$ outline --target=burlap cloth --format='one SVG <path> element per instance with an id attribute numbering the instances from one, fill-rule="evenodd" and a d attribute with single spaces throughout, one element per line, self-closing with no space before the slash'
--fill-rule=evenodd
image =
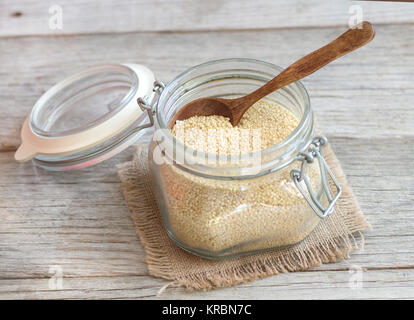
<path id="1" fill-rule="evenodd" d="M 370 228 L 359 207 L 337 159 L 329 147 L 325 148 L 324 155 L 326 160 L 343 188 L 343 193 L 336 206 L 333 214 L 320 222 L 311 234 L 298 244 L 288 248 L 270 251 L 264 253 L 217 261 L 208 260 L 192 255 L 178 247 L 168 236 L 162 224 L 160 214 L 151 187 L 150 173 L 148 168 L 147 151 L 147 146 L 138 146 L 134 154 L 133 160 L 122 164 L 117 168 L 122 184 L 123 194 L 130 212 L 137 233 L 146 252 L 146 260 L 150 275 L 166 279 L 190 289 L 208 289 L 231 286 L 255 279 L 266 277 L 282 272 L 291 272 L 303 270 L 325 263 L 332 263 L 349 257 L 350 252 L 363 248 L 363 236 L 361 231 Z"/>

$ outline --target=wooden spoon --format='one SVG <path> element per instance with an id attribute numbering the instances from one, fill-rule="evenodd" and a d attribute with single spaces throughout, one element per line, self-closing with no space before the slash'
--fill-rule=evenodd
<path id="1" fill-rule="evenodd" d="M 285 86 L 303 78 L 313 73 L 334 60 L 370 42 L 374 37 L 375 33 L 371 24 L 365 21 L 354 28 L 347 31 L 339 37 L 323 47 L 309 54 L 292 64 L 274 78 L 261 87 L 249 94 L 243 97 L 233 99 L 213 98 L 200 98 L 189 103 L 179 110 L 172 123 L 173 126 L 177 120 L 182 120 L 187 119 L 193 116 L 201 116 L 220 115 L 229 118 L 233 126 L 237 125 L 245 112 L 255 103 L 267 95 Z"/>

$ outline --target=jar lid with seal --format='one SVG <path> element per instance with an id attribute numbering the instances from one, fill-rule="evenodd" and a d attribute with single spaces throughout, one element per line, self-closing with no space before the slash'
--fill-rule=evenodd
<path id="1" fill-rule="evenodd" d="M 90 68 L 75 74 L 56 84 L 43 94 L 35 104 L 23 125 L 21 133 L 22 142 L 15 155 L 15 159 L 21 163 L 32 159 L 35 164 L 48 170 L 70 170 L 83 168 L 93 165 L 111 157 L 122 151 L 136 141 L 142 133 L 142 129 L 149 126 L 147 112 L 139 107 L 137 99 L 152 99 L 155 95 L 156 87 L 154 74 L 147 67 L 136 64 L 108 64 Z"/>

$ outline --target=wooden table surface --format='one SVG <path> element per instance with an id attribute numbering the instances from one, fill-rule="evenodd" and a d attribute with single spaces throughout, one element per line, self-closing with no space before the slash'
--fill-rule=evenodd
<path id="1" fill-rule="evenodd" d="M 2 0 L 0 6 L 0 298 L 69 298 L 148 299 L 161 298 L 195 299 L 362 298 L 414 299 L 414 3 L 382 3 L 320 0 L 240 1 L 143 0 L 139 1 L 24 1 Z M 136 62 L 149 66 L 160 80 L 168 81 L 190 66 L 213 59 L 232 57 L 251 57 L 284 66 L 337 36 L 344 31 L 353 12 L 358 9 L 354 5 L 362 6 L 364 19 L 374 22 L 377 33 L 373 42 L 366 47 L 337 61 L 305 80 L 319 124 L 341 162 L 361 206 L 373 230 L 366 233 L 365 250 L 340 263 L 324 265 L 304 272 L 282 274 L 234 287 L 205 292 L 188 292 L 181 288 L 169 288 L 157 298 L 157 291 L 168 282 L 148 275 L 143 250 L 137 238 L 121 194 L 116 165 L 131 158 L 131 150 L 97 166 L 76 172 L 52 173 L 34 167 L 31 163 L 17 164 L 12 157 L 20 142 L 19 133 L 23 120 L 39 96 L 59 80 L 86 67 L 105 62 Z M 48 24 L 56 10 L 62 9 L 63 29 L 51 29 Z M 362 281 L 355 286 L 355 277 Z"/>

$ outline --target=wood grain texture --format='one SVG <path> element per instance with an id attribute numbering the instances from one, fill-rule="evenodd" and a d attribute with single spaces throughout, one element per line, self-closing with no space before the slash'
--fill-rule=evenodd
<path id="1" fill-rule="evenodd" d="M 49 289 L 49 278 L 21 279 L 6 279 L 0 280 L 0 299 L 26 299 L 30 298 L 67 299 L 187 299 L 191 297 L 199 299 L 221 300 L 238 299 L 319 299 L 412 299 L 414 288 L 412 284 L 414 280 L 414 271 L 410 269 L 404 270 L 373 270 L 359 271 L 359 269 L 349 269 L 351 270 L 339 271 L 309 272 L 297 273 L 293 276 L 289 274 L 283 274 L 230 288 L 220 289 L 212 291 L 196 292 L 188 292 L 181 288 L 169 287 L 162 295 L 157 296 L 161 286 L 165 284 L 163 281 L 146 276 L 83 277 L 69 278 L 64 278 L 62 282 L 62 289 L 58 290 Z M 351 278 L 356 272 L 362 272 L 358 275 L 362 280 L 360 288 Z"/>
<path id="2" fill-rule="evenodd" d="M 71 299 L 75 298 L 140 299 L 169 298 L 194 299 L 363 298 L 385 298 L 414 299 L 414 177 L 411 169 L 414 158 L 414 24 L 414 5 L 407 4 L 285 0 L 275 1 L 207 1 L 191 6 L 188 1 L 141 1 L 139 13 L 133 1 L 101 1 L 98 7 L 89 0 L 32 2 L 4 0 L 0 4 L 0 153 L 0 299 L 31 298 Z M 279 275 L 231 288 L 206 292 L 187 292 L 180 288 L 169 287 L 159 298 L 156 292 L 168 282 L 148 276 L 143 249 L 137 238 L 121 194 L 116 165 L 131 158 L 131 149 L 95 167 L 75 172 L 53 173 L 13 161 L 13 152 L 20 143 L 19 133 L 22 122 L 38 97 L 49 87 L 70 74 L 95 64 L 110 62 L 136 62 L 149 66 L 160 80 L 168 81 L 187 68 L 208 60 L 232 57 L 250 57 L 285 66 L 340 34 L 346 27 L 324 28 L 328 26 L 345 26 L 349 18 L 348 7 L 353 4 L 360 4 L 366 9 L 364 18 L 379 23 L 375 40 L 366 47 L 336 62 L 305 80 L 320 127 L 330 140 L 361 206 L 373 230 L 366 233 L 365 250 L 340 263 L 324 265 L 306 272 Z M 62 5 L 64 12 L 64 30 L 52 31 L 47 27 L 48 9 L 52 3 Z M 56 290 L 49 289 L 50 266 L 59 265 L 63 273 L 62 289 Z M 362 289 L 352 289 L 352 270 L 362 270 Z M 206 11 L 212 14 L 202 17 Z"/>
<path id="3" fill-rule="evenodd" d="M 2 112 L 0 119 L 0 150 L 15 150 L 20 142 L 20 128 L 26 116 L 40 95 L 57 82 L 78 71 L 96 64 L 111 62 L 132 62 L 144 64 L 152 69 L 159 80 L 168 82 L 189 67 L 209 60 L 234 57 L 250 57 L 285 66 L 329 41 L 336 38 L 345 28 L 285 30 L 256 31 L 189 34 L 139 34 L 103 35 L 43 38 L 37 37 L 1 39 L 0 44 L 0 104 Z M 309 92 L 313 106 L 324 132 L 329 135 L 346 136 L 353 134 L 368 136 L 412 135 L 414 87 L 413 79 L 414 69 L 414 26 L 379 26 L 374 40 L 365 47 L 338 60 L 303 81 Z"/>
<path id="4" fill-rule="evenodd" d="M 21 0 L 17 2 L 13 0 L 3 0 L 0 5 L 0 36 L 79 34 L 127 32 L 156 32 L 217 30 L 264 29 L 276 28 L 309 27 L 348 25 L 350 18 L 357 13 L 356 5 L 362 9 L 363 18 L 374 23 L 413 23 L 414 7 L 409 3 L 380 3 L 349 1 L 293 0 L 280 0 L 276 1 L 258 0 L 253 1 L 243 0 L 230 0 L 226 1 L 216 0 L 203 1 L 199 0 L 104 0 L 99 2 L 91 0 L 49 0 L 37 1 Z M 62 29 L 53 29 L 49 28 L 49 22 L 56 13 L 56 4 L 62 9 Z"/>
<path id="5" fill-rule="evenodd" d="M 0 193 L 2 197 L 0 212 L 2 219 L 0 226 L 0 279 L 12 281 L 0 282 L 16 284 L 21 283 L 33 288 L 20 291 L 10 290 L 10 297 L 44 297 L 65 298 L 88 297 L 128 297 L 141 298 L 152 297 L 167 282 L 148 278 L 143 250 L 137 239 L 126 208 L 123 203 L 115 165 L 130 157 L 129 152 L 89 169 L 68 173 L 52 173 L 26 165 L 12 162 L 12 152 L 2 152 L 0 156 Z M 384 287 L 389 280 L 382 276 L 393 270 L 396 279 L 404 279 L 406 273 L 414 270 L 414 252 L 412 226 L 414 222 L 413 210 L 414 178 L 406 175 L 404 169 L 414 160 L 414 156 L 406 146 L 414 146 L 414 138 L 368 139 L 332 138 L 331 142 L 356 193 L 361 206 L 373 228 L 366 235 L 365 250 L 340 263 L 324 265 L 312 271 L 320 273 L 316 282 L 309 272 L 299 273 L 307 282 L 308 290 L 319 288 L 315 297 L 350 297 L 355 293 L 346 286 L 351 276 L 349 269 L 356 267 L 366 269 L 372 277 L 370 281 L 383 289 L 374 294 L 374 289 L 362 292 L 360 297 L 398 297 L 398 289 L 388 292 Z M 249 284 L 250 289 L 219 290 L 217 297 L 226 298 L 239 291 L 238 296 L 265 298 L 278 297 L 280 286 L 286 287 L 299 280 L 296 274 L 280 282 L 278 276 L 269 278 L 263 286 L 261 281 Z M 71 278 L 85 277 L 84 286 L 92 289 L 87 295 L 84 288 L 74 292 L 60 290 L 51 292 L 48 288 L 36 287 L 38 282 L 46 285 L 50 276 L 49 268 L 54 265 L 62 266 L 65 283 L 80 283 Z M 97 292 L 100 281 L 107 286 L 121 286 L 131 276 L 136 284 L 135 290 L 126 288 L 119 293 Z M 168 290 L 165 297 L 194 298 L 211 298 L 216 295 L 194 292 L 190 294 L 178 289 Z M 402 289 L 400 297 L 414 297 L 413 284 L 409 277 L 405 286 L 400 283 Z M 289 297 L 301 298 L 304 291 L 291 289 Z M 330 295 L 329 287 L 336 287 L 335 281 L 341 282 L 334 296 Z M 320 281 L 327 286 L 326 292 L 320 288 Z M 146 288 L 146 283 L 151 283 L 149 292 L 141 288 Z M 371 171 L 367 172 L 367 163 L 370 164 Z M 262 286 L 267 288 L 264 292 Z"/>

